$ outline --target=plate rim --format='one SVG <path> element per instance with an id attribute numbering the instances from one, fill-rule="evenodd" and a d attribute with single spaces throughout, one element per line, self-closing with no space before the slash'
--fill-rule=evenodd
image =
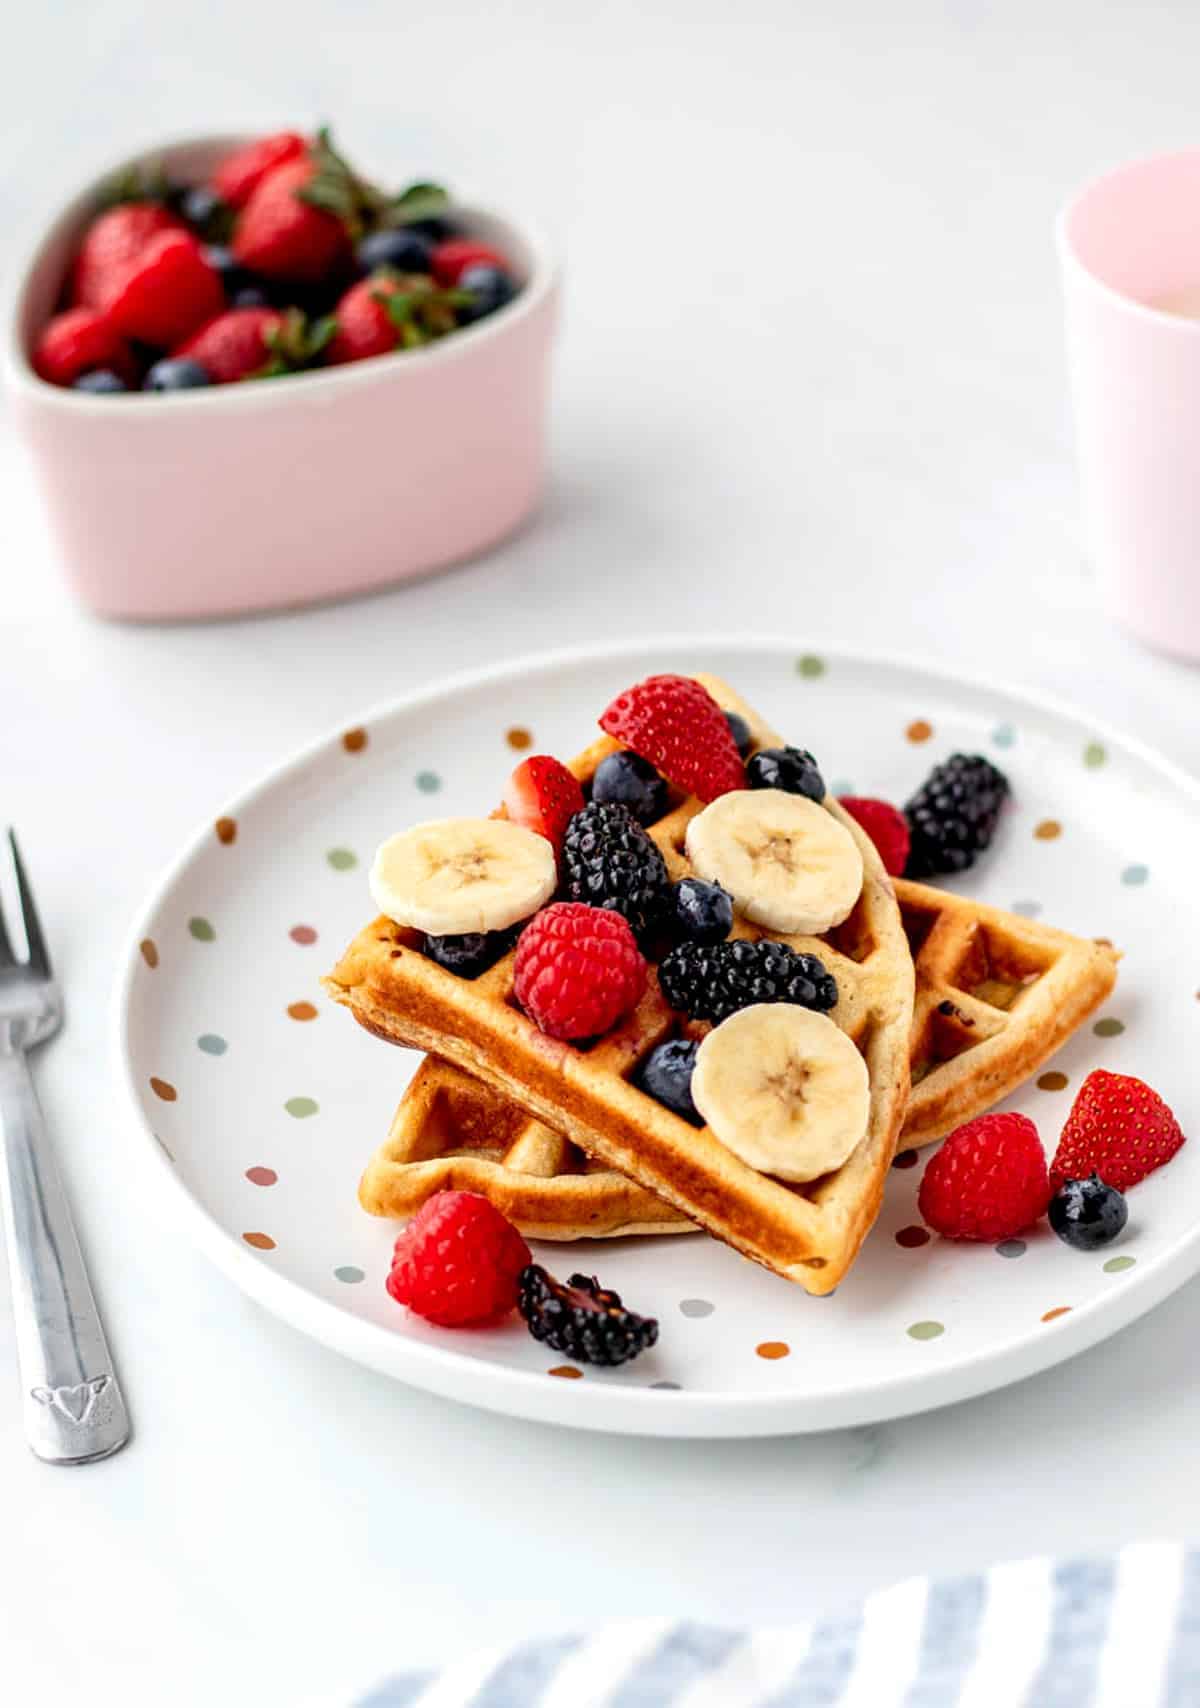
<path id="1" fill-rule="evenodd" d="M 911 1416 L 993 1392 L 1061 1364 L 1127 1327 L 1200 1272 L 1200 1223 L 1169 1251 L 1149 1260 L 1117 1293 L 1092 1299 L 1037 1335 L 1027 1331 L 958 1360 L 949 1368 L 922 1368 L 820 1394 L 656 1390 L 588 1384 L 586 1399 L 570 1384 L 400 1335 L 354 1314 L 252 1256 L 192 1191 L 164 1152 L 143 1109 L 133 1055 L 130 1020 L 133 984 L 150 923 L 193 862 L 208 847 L 214 817 L 241 813 L 325 754 L 348 727 L 366 727 L 499 682 L 622 658 L 667 661 L 678 652 L 743 653 L 795 658 L 804 654 L 922 676 L 940 693 L 1005 698 L 1134 760 L 1199 806 L 1200 779 L 1148 743 L 1049 693 L 990 677 L 983 681 L 904 652 L 842 645 L 815 634 L 793 641 L 752 631 L 721 635 L 706 632 L 635 641 L 620 640 L 535 651 L 452 674 L 375 703 L 274 763 L 204 820 L 155 878 L 126 933 L 111 1005 L 113 1060 L 120 1094 L 142 1138 L 148 1173 L 176 1225 L 237 1287 L 274 1315 L 329 1349 L 413 1387 L 500 1414 L 604 1433 L 686 1438 L 756 1438 L 861 1426 Z"/>

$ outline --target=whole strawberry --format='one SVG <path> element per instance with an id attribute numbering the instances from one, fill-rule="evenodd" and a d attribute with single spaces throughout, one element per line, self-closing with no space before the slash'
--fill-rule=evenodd
<path id="1" fill-rule="evenodd" d="M 237 150 L 222 161 L 212 175 L 211 187 L 220 200 L 230 207 L 239 209 L 245 205 L 264 178 L 272 171 L 288 162 L 302 159 L 307 153 L 308 145 L 304 137 L 293 131 L 283 131 L 256 140 Z"/>
<path id="2" fill-rule="evenodd" d="M 204 367 L 213 383 L 230 383 L 261 373 L 272 360 L 271 340 L 283 325 L 283 313 L 273 309 L 252 307 L 225 311 L 196 331 L 172 352 L 173 357 L 197 361 Z"/>
<path id="3" fill-rule="evenodd" d="M 170 228 L 153 235 L 128 264 L 113 276 L 106 310 L 114 326 L 125 336 L 168 349 L 220 311 L 224 303 L 224 291 L 220 276 L 205 257 L 202 247 L 190 233 Z"/>
<path id="4" fill-rule="evenodd" d="M 127 381 L 132 379 L 134 370 L 131 354 L 125 341 L 106 315 L 89 308 L 72 308 L 54 317 L 40 333 L 32 353 L 33 366 L 41 378 L 55 385 L 70 387 L 83 374 L 103 369 L 111 370 Z"/>
<path id="5" fill-rule="evenodd" d="M 953 1131 L 926 1167 L 918 1195 L 919 1212 L 930 1227 L 947 1239 L 995 1243 L 1021 1234 L 1045 1213 L 1051 1195 L 1044 1152 L 1035 1124 L 1027 1117 L 1013 1112 L 980 1116 Z"/>
<path id="6" fill-rule="evenodd" d="M 1049 1174 L 1055 1191 L 1068 1179 L 1083 1180 L 1097 1172 L 1105 1184 L 1123 1194 L 1171 1159 L 1186 1140 L 1173 1112 L 1153 1089 L 1138 1078 L 1098 1069 L 1090 1073 L 1084 1081 L 1064 1126 Z"/>
<path id="7" fill-rule="evenodd" d="M 504 807 L 508 818 L 546 838 L 559 850 L 569 821 L 585 804 L 581 785 L 572 772 L 555 757 L 546 755 L 532 755 L 516 767 L 505 790 Z"/>
<path id="8" fill-rule="evenodd" d="M 184 229 L 179 220 L 161 204 L 152 202 L 133 202 L 115 206 L 97 216 L 86 230 L 73 265 L 70 288 L 72 301 L 78 305 L 104 309 L 114 295 L 120 278 L 152 238 L 164 231 Z"/>
<path id="9" fill-rule="evenodd" d="M 883 800 L 857 797 L 840 797 L 840 804 L 868 835 L 875 846 L 888 874 L 896 877 L 904 875 L 910 847 L 910 833 L 907 821 L 898 808 Z"/>
<path id="10" fill-rule="evenodd" d="M 604 1034 L 637 1003 L 646 989 L 648 970 L 629 923 L 616 912 L 579 903 L 556 903 L 539 912 L 520 934 L 513 971 L 516 1000 L 544 1034 L 561 1039 L 580 1039 Z"/>
<path id="11" fill-rule="evenodd" d="M 618 696 L 599 718 L 601 728 L 651 764 L 674 785 L 709 803 L 721 794 L 746 787 L 745 770 L 727 719 L 705 688 L 693 678 L 671 674 L 653 675 Z"/>
<path id="12" fill-rule="evenodd" d="M 519 1277 L 532 1258 L 523 1237 L 488 1200 L 474 1193 L 444 1190 L 432 1196 L 397 1238 L 386 1289 L 393 1298 L 427 1320 L 442 1326 L 454 1327 L 493 1322 L 515 1309 L 519 1298 Z"/>
<path id="13" fill-rule="evenodd" d="M 428 276 L 395 274 L 380 271 L 355 284 L 341 297 L 333 313 L 337 329 L 328 347 L 326 358 L 330 365 L 339 365 L 390 352 L 400 348 L 414 348 L 453 329 L 456 324 L 456 293 L 435 288 Z"/>
<path id="14" fill-rule="evenodd" d="M 313 161 L 303 159 L 289 162 L 268 174 L 253 192 L 242 211 L 234 231 L 231 248 L 238 263 L 261 277 L 318 283 L 349 262 L 352 244 L 346 222 L 338 215 L 305 199 L 317 172 Z"/>

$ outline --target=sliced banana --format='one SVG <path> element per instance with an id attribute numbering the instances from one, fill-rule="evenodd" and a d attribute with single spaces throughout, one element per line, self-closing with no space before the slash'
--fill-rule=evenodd
<path id="1" fill-rule="evenodd" d="M 396 922 L 437 936 L 502 930 L 530 916 L 552 897 L 557 883 L 555 855 L 551 842 L 529 830 L 502 819 L 451 818 L 422 823 L 383 842 L 376 853 L 368 880 L 378 909 Z"/>
<path id="2" fill-rule="evenodd" d="M 721 796 L 690 821 L 686 835 L 687 853 L 700 878 L 721 884 L 733 897 L 736 907 L 747 919 L 784 934 L 818 934 L 845 920 L 861 893 L 864 875 L 862 856 L 851 834 L 826 809 L 807 798 L 776 789 L 734 791 Z"/>
<path id="3" fill-rule="evenodd" d="M 871 1109 L 868 1067 L 855 1045 L 827 1016 L 787 1004 L 760 1004 L 741 1010 L 716 1027 L 699 1045 L 691 1084 L 692 1100 L 717 1138 L 751 1167 L 789 1182 L 807 1182 L 841 1166 L 866 1134 Z"/>

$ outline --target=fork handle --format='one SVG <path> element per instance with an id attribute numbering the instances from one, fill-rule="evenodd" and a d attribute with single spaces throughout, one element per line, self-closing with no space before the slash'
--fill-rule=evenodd
<path id="1" fill-rule="evenodd" d="M 32 1451 L 41 1459 L 56 1464 L 82 1464 L 115 1453 L 130 1438 L 129 1420 L 24 1052 L 0 1052 L 0 1133 L 3 1143 L 3 1167 L 0 1174 L 26 1435 Z"/>

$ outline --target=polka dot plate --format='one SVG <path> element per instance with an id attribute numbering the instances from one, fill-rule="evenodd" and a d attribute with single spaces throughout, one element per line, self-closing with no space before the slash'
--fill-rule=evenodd
<path id="1" fill-rule="evenodd" d="M 546 1353 L 516 1318 L 491 1330 L 444 1332 L 409 1317 L 383 1288 L 395 1229 L 358 1209 L 357 1175 L 384 1134 L 416 1057 L 373 1040 L 325 999 L 317 981 L 372 910 L 364 876 L 376 842 L 422 817 L 486 812 L 522 751 L 578 752 L 613 694 L 653 669 L 711 670 L 741 687 L 772 723 L 817 754 L 833 789 L 904 800 L 935 761 L 956 750 L 986 752 L 1010 774 L 1015 797 L 992 848 L 961 884 L 986 901 L 1119 944 L 1125 959 L 1110 1003 L 1010 1105 L 1032 1115 L 1051 1150 L 1081 1078 L 1096 1065 L 1144 1076 L 1173 1104 L 1186 1132 L 1200 1129 L 1200 1090 L 1189 1068 L 1200 1042 L 1200 922 L 1192 901 L 1197 784 L 1133 742 L 1053 705 L 884 659 L 771 642 L 682 642 L 543 657 L 462 679 L 356 718 L 210 817 L 148 904 L 131 942 L 118 1003 L 119 1046 L 133 1107 L 147 1134 L 145 1155 L 187 1231 L 249 1295 L 330 1347 L 414 1385 L 509 1414 L 622 1433 L 749 1436 L 864 1424 L 976 1395 L 1053 1365 L 1131 1322 L 1200 1269 L 1200 1139 L 1131 1194 L 1130 1224 L 1117 1244 L 1090 1256 L 1066 1248 L 1045 1225 L 995 1247 L 948 1244 L 922 1227 L 916 1200 L 923 1159 L 898 1156 L 880 1219 L 855 1269 L 831 1298 L 811 1298 L 701 1235 L 543 1247 L 537 1255 L 560 1274 L 584 1267 L 662 1325 L 657 1347 L 623 1369 L 599 1372 Z"/>

